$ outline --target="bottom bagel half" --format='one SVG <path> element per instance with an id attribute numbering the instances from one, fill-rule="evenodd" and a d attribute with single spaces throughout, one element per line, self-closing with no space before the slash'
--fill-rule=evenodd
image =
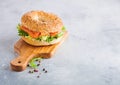
<path id="1" fill-rule="evenodd" d="M 34 46 L 43 46 L 52 45 L 58 43 L 62 40 L 63 36 L 62 36 L 59 38 L 55 39 L 52 41 L 51 42 L 41 41 L 33 39 L 32 39 L 22 36 L 21 38 L 27 43 Z"/>

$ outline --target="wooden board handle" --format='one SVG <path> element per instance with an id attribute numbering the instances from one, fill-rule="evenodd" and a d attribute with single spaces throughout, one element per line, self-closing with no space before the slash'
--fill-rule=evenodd
<path id="1" fill-rule="evenodd" d="M 16 42 L 14 46 L 14 50 L 21 56 L 15 58 L 15 59 L 10 62 L 10 63 L 12 70 L 17 71 L 23 71 L 24 70 L 31 59 L 37 57 L 47 58 L 51 58 L 51 57 L 55 52 L 57 48 L 66 38 L 68 34 L 67 30 L 64 34 L 62 39 L 61 42 L 57 43 L 57 44 L 46 46 L 32 46 L 26 43 L 21 39 Z"/>
<path id="2" fill-rule="evenodd" d="M 36 56 L 37 55 L 33 54 L 29 56 L 28 55 L 24 55 L 17 57 L 13 60 L 10 62 L 10 64 L 12 68 L 12 70 L 17 71 L 23 71 L 26 67 L 28 63 L 32 58 Z"/>

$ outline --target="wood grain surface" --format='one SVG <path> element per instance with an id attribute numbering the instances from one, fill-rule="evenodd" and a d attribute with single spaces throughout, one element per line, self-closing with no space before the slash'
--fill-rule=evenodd
<path id="1" fill-rule="evenodd" d="M 20 39 L 15 43 L 14 48 L 15 52 L 16 52 L 20 55 L 14 59 L 10 62 L 11 68 L 12 70 L 17 71 L 21 71 L 25 70 L 26 67 L 29 62 L 32 58 L 38 57 L 47 58 L 51 58 L 55 52 L 57 48 L 66 38 L 68 34 L 68 32 L 66 32 L 63 37 L 62 41 L 59 43 L 53 45 L 45 46 L 33 46 L 28 44 L 21 39 Z"/>

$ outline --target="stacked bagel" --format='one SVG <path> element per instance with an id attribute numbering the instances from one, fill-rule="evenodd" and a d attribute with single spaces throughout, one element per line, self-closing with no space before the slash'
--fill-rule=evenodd
<path id="1" fill-rule="evenodd" d="M 38 46 L 43 46 L 55 44 L 60 42 L 63 36 L 66 31 L 61 19 L 57 16 L 55 14 L 49 13 L 42 11 L 31 11 L 26 13 L 22 16 L 21 21 L 21 23 L 17 26 L 18 30 L 18 33 L 25 42 L 31 45 Z"/>

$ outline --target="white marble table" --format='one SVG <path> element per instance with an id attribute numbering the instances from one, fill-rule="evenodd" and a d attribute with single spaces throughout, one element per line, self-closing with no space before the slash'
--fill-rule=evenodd
<path id="1" fill-rule="evenodd" d="M 120 0 L 1 0 L 0 3 L 0 85 L 120 85 Z M 60 47 L 57 51 L 55 55 L 50 59 L 43 60 L 41 65 L 39 68 L 41 71 L 44 66 L 48 71 L 48 73 L 44 74 L 43 72 L 40 77 L 41 78 L 36 78 L 37 74 L 38 73 L 32 74 L 28 74 L 28 72 L 29 68 L 22 72 L 17 72 L 11 71 L 9 63 L 15 57 L 13 49 L 14 44 L 19 38 L 17 35 L 16 25 L 20 22 L 20 18 L 22 14 L 31 10 L 43 10 L 48 12 L 52 12 L 56 14 L 61 17 L 66 27 L 69 32 L 69 37 Z"/>

